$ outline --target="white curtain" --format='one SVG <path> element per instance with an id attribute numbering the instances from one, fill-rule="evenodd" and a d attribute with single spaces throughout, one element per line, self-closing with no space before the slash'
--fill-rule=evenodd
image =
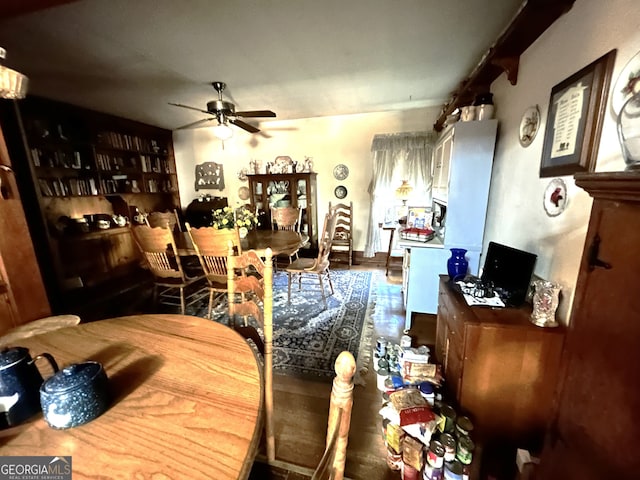
<path id="1" fill-rule="evenodd" d="M 379 224 L 385 223 L 388 207 L 396 201 L 395 190 L 400 184 L 399 179 L 408 180 L 413 188 L 412 198 L 419 198 L 426 206 L 430 204 L 432 182 L 431 167 L 433 147 L 436 139 L 435 134 L 427 132 L 413 132 L 409 133 L 385 134 L 375 135 L 372 142 L 373 175 L 368 189 L 371 207 L 364 253 L 364 257 L 374 257 L 376 252 L 386 250 L 381 244 Z"/>

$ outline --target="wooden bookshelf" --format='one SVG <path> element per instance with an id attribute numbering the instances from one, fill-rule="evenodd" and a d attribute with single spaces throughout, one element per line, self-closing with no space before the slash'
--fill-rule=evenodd
<path id="1" fill-rule="evenodd" d="M 0 107 L 0 118 L 17 176 L 19 189 L 53 313 L 81 313 L 90 317 L 92 307 L 86 303 L 90 296 L 98 311 L 100 302 L 110 302 L 121 293 L 130 291 L 139 280 L 140 270 L 139 254 L 128 228 L 119 228 L 114 222 L 109 229 L 100 230 L 90 223 L 82 230 L 74 229 L 71 219 L 84 217 L 108 219 L 115 215 L 123 215 L 133 220 L 134 211 L 150 212 L 178 208 L 180 203 L 171 131 L 63 103 L 36 97 L 29 97 L 23 100 L 3 103 Z M 106 288 L 107 283 L 116 287 Z"/>

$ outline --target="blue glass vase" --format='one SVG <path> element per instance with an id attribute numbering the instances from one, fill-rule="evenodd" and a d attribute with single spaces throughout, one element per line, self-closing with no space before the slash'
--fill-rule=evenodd
<path id="1" fill-rule="evenodd" d="M 451 248 L 451 257 L 447 261 L 447 270 L 450 280 L 453 281 L 461 280 L 467 275 L 468 267 L 468 262 L 465 257 L 467 250 L 460 248 Z"/>

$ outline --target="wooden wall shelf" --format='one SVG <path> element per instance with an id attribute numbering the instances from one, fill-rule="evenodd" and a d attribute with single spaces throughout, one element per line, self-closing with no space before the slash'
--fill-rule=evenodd
<path id="1" fill-rule="evenodd" d="M 517 79 L 520 55 L 550 26 L 561 16 L 572 8 L 575 0 L 526 0 L 512 21 L 494 44 L 484 55 L 477 66 L 453 93 L 448 103 L 444 105 L 441 113 L 433 126 L 436 131 L 442 131 L 447 116 L 462 106 L 471 104 L 478 93 L 489 92 L 491 83 L 504 72 L 512 85 L 517 84 Z"/>

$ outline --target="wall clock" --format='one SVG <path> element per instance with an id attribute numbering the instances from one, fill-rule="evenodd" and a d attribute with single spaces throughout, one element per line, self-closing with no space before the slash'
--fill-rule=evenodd
<path id="1" fill-rule="evenodd" d="M 540 114 L 539 107 L 536 105 L 526 109 L 522 117 L 519 129 L 519 138 L 520 144 L 524 147 L 528 147 L 533 141 L 539 129 L 540 123 Z"/>
<path id="2" fill-rule="evenodd" d="M 548 216 L 552 217 L 560 215 L 565 209 L 568 202 L 566 184 L 561 178 L 556 178 L 551 180 L 544 192 L 543 203 L 544 209 Z"/>
<path id="3" fill-rule="evenodd" d="M 348 192 L 347 191 L 346 187 L 342 186 L 339 186 L 335 188 L 334 192 L 335 196 L 339 199 L 344 199 L 347 195 Z"/>
<path id="4" fill-rule="evenodd" d="M 334 178 L 341 181 L 346 179 L 347 178 L 349 174 L 349 170 L 347 166 L 343 164 L 339 164 L 334 168 L 333 172 Z"/>

